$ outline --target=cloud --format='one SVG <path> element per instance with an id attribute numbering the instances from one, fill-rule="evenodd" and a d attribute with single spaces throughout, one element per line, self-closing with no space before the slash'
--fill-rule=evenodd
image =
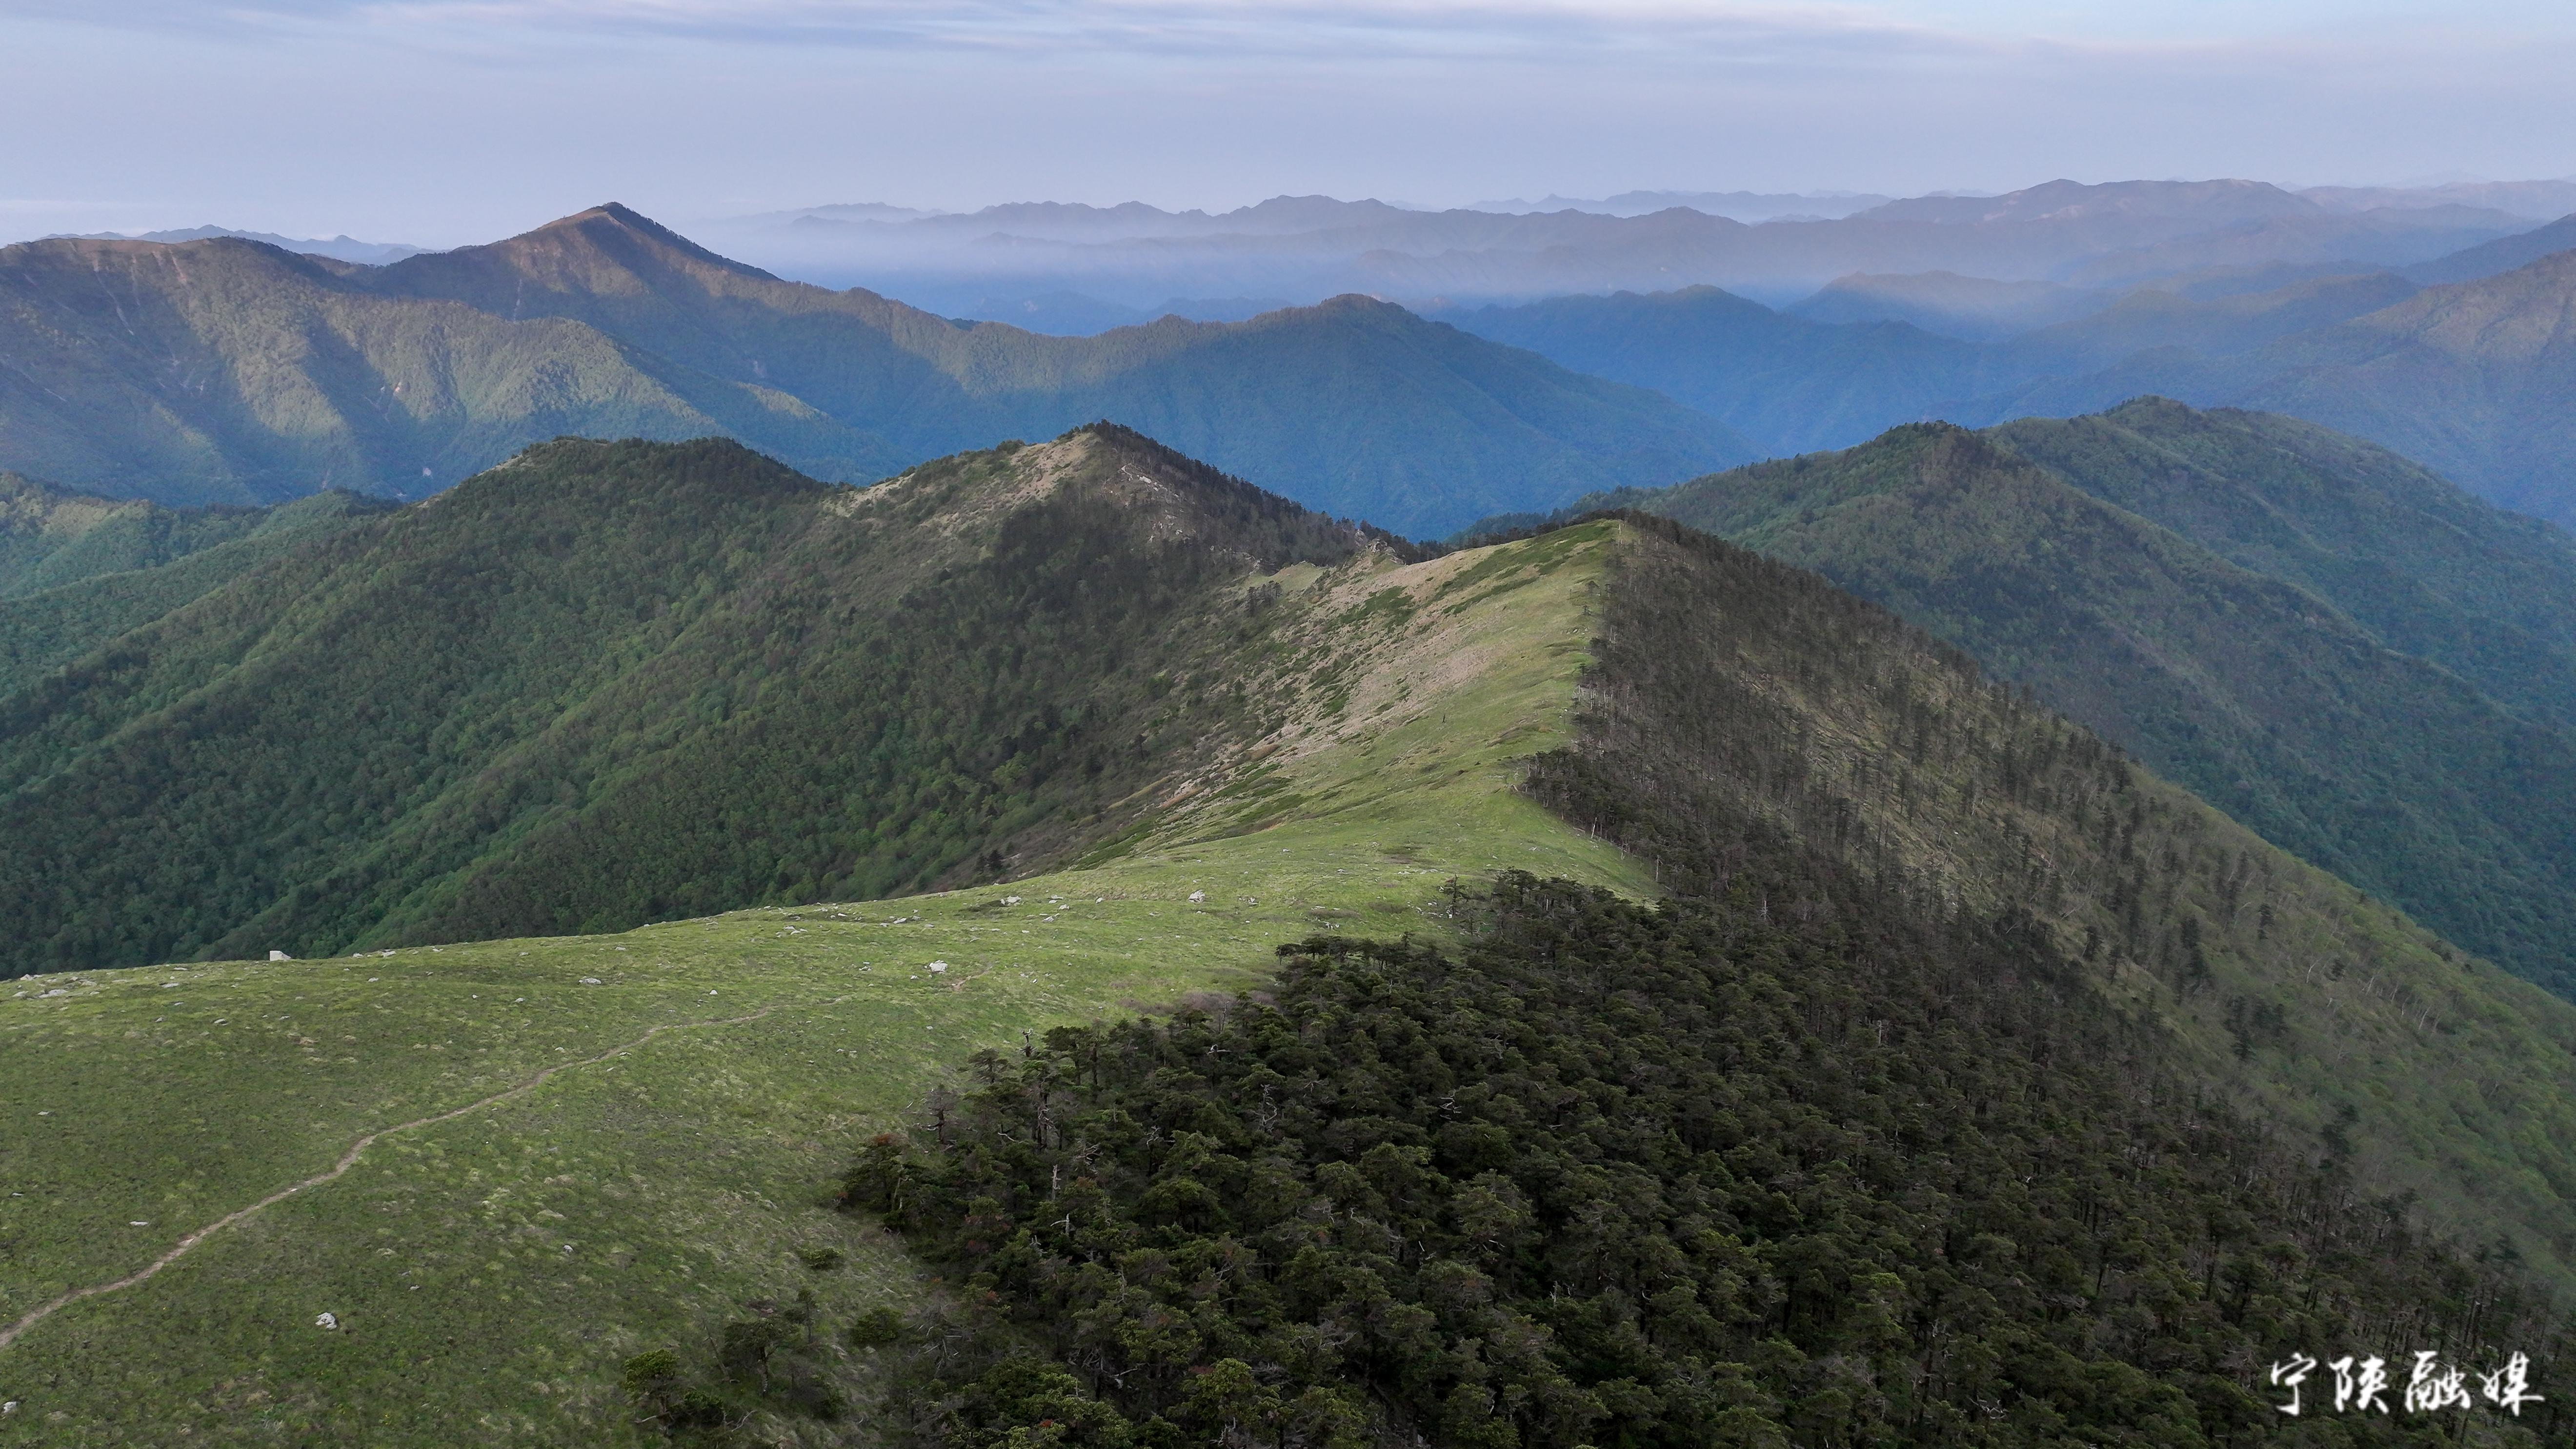
<path id="1" fill-rule="evenodd" d="M 881 0 L 245 0 L 213 7 L 181 0 L 138 0 L 109 7 L 86 0 L 0 0 L 0 16 L 203 34 L 294 34 L 491 46 L 556 39 L 657 39 L 1051 56 L 1075 52 L 1363 60 L 1381 56 L 1552 60 L 1692 55 L 1754 63 L 1822 52 L 1847 56 L 1975 53 L 1993 49 L 1992 42 L 1891 15 L 1883 6 L 1832 3 L 1751 5 L 1664 0 L 1220 0 L 971 0 L 937 5 Z"/>

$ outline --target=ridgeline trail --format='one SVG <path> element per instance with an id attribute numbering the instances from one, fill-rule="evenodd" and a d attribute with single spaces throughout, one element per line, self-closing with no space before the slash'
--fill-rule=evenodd
<path id="1" fill-rule="evenodd" d="M 387 1136 L 448 1121 L 533 1091 L 561 1072 L 602 1062 L 643 1045 L 665 1032 L 751 1023 L 774 1013 L 776 1004 L 745 1016 L 658 1025 L 636 1038 L 586 1058 L 552 1065 L 508 1088 L 459 1107 L 372 1131 L 353 1141 L 331 1168 L 299 1181 L 188 1233 L 146 1266 L 122 1278 L 74 1289 L 40 1305 L 0 1330 L 0 1350 L 5 1350 L 27 1331 L 64 1308 L 81 1301 L 136 1286 L 161 1272 L 213 1235 L 301 1191 L 334 1181 L 355 1166 L 366 1149 Z"/>

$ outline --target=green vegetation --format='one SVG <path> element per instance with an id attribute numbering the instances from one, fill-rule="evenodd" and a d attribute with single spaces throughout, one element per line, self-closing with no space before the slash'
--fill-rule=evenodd
<path id="1" fill-rule="evenodd" d="M 1392 936 L 1440 928 L 1449 878 L 1514 866 L 1642 892 L 1634 864 L 1509 790 L 1516 758 L 1564 742 L 1589 593 L 1606 555 L 1607 528 L 1547 549 L 1547 573 L 1499 607 L 1333 639 L 1321 626 L 1393 586 L 1427 597 L 1488 554 L 1402 566 L 1382 553 L 1244 579 L 1228 610 L 1268 587 L 1281 658 L 1343 681 L 1347 706 L 1328 719 L 1316 691 L 1273 698 L 1275 729 L 1094 867 L 895 902 L 764 909 L 598 937 L 393 948 L 359 957 L 26 978 L 0 1007 L 0 1140 L 24 1198 L 0 1198 L 0 1328 L 65 1290 L 132 1274 L 198 1226 L 332 1166 L 360 1135 L 481 1101 L 559 1063 L 618 1052 L 485 1110 L 384 1137 L 343 1175 L 229 1227 L 141 1285 L 65 1307 L 0 1351 L 0 1397 L 23 1402 L 0 1432 L 50 1444 L 164 1444 L 177 1424 L 209 1443 L 291 1438 L 446 1446 L 464 1423 L 485 1443 L 645 1443 L 621 1377 L 635 1355 L 706 1343 L 811 1289 L 832 1326 L 936 1292 L 894 1241 L 827 1212 L 821 1198 L 849 1150 L 890 1125 L 962 1055 L 1195 992 L 1257 988 L 1278 942 L 1330 927 Z M 870 1356 L 835 1339 L 845 1392 L 868 1389 Z M 1286 788 L 1254 799 L 1219 785 L 1257 772 Z M 845 1263 L 819 1271 L 804 1256 L 827 1248 Z"/>
<path id="2" fill-rule="evenodd" d="M 2563 728 L 2576 727 L 2576 541 L 2564 530 L 2490 506 L 2408 460 L 2355 438 L 2279 415 L 2228 410 L 2198 411 L 2161 398 L 2141 398 L 2094 417 L 2005 423 L 1989 436 L 2095 497 L 2181 534 L 2240 567 L 2287 582 L 2325 599 L 2389 650 L 2433 661 L 2529 719 Z"/>
<path id="3" fill-rule="evenodd" d="M 390 508 L 386 503 L 335 490 L 264 509 L 167 510 L 148 503 L 107 504 L 92 527 L 47 529 L 34 539 L 19 533 L 21 568 L 10 571 L 10 584 L 0 590 L 0 698 L 22 690 L 50 671 L 186 604 L 264 563 Z M 73 499 L 72 507 L 48 511 L 58 524 L 92 501 Z"/>
<path id="4" fill-rule="evenodd" d="M 416 257 L 383 269 L 332 265 L 231 238 L 176 245 L 58 240 L 0 249 L 0 347 L 41 384 L 0 398 L 0 465 L 176 502 L 261 502 L 332 485 L 423 496 L 557 434 L 668 439 L 728 434 L 819 478 L 856 483 L 1002 436 L 1043 437 L 1103 416 L 1136 426 L 1314 507 L 1415 533 L 1441 533 L 1497 509 L 1545 507 L 1590 489 L 1671 481 L 1755 453 L 1719 422 L 1637 387 L 1599 380 L 1356 295 L 1229 325 L 1165 321 L 1090 338 L 1041 336 L 991 322 L 962 326 L 861 290 L 834 293 L 724 260 L 621 206 L 605 206 L 496 244 Z"/>
<path id="5" fill-rule="evenodd" d="M 0 905 L 15 970 L 262 953 L 331 954 L 362 945 L 605 929 L 761 902 L 880 895 L 1019 869 L 1125 825 L 1156 776 L 1185 766 L 1251 708 L 1239 686 L 1159 703 L 1147 682 L 1235 642 L 1242 605 L 1225 593 L 1248 563 L 1344 560 L 1370 539 L 1112 429 L 1099 427 L 1057 444 L 953 459 L 860 494 L 813 482 L 730 444 L 549 444 L 424 506 L 353 528 L 148 626 L 0 706 L 0 827 L 25 846 L 0 864 Z"/>
<path id="6" fill-rule="evenodd" d="M 1816 571 L 1933 631 L 2293 852 L 2401 905 L 2459 943 L 2565 995 L 2576 983 L 2576 560 L 2561 534 L 2513 520 L 2380 451 L 2292 422 L 2140 402 L 2101 417 L 1969 433 L 1939 424 L 1903 427 L 1862 448 L 1764 464 L 1614 501 L 1673 517 Z"/>
<path id="7" fill-rule="evenodd" d="M 295 533 L 323 520 L 383 509 L 384 505 L 343 492 L 324 492 L 290 507 L 173 509 L 142 500 L 115 500 L 72 493 L 13 474 L 0 473 L 0 599 L 12 599 L 57 590 L 106 575 L 156 569 L 196 554 L 250 539 Z"/>
<path id="8" fill-rule="evenodd" d="M 1650 862 L 1658 877 L 1695 894 L 1721 896 L 1779 840 L 1837 858 L 1839 873 L 1930 915 L 2036 919 L 2064 957 L 2086 963 L 2095 990 L 2170 1051 L 2176 1069 L 2289 1141 L 2350 1158 L 2373 1193 L 2412 1195 L 2445 1231 L 2517 1257 L 2560 1286 L 2576 1281 L 2576 1230 L 2563 1207 L 2575 1182 L 2576 1103 L 2562 1088 L 2576 1050 L 2576 1008 L 2459 950 L 2344 882 L 2293 858 L 2015 689 L 1987 682 L 1964 656 L 1894 617 L 1805 573 L 1662 520 L 1644 519 L 1602 613 L 1575 748 L 1537 758 L 1528 787 L 1555 811 Z"/>
<path id="9" fill-rule="evenodd" d="M 259 850 L 221 853 L 155 822 L 165 853 L 243 871 L 325 841 L 341 858 L 274 895 L 279 915 L 333 901 L 369 936 L 292 960 L 47 973 L 0 991 L 0 1148 L 14 1176 L 0 1216 L 0 1441 L 79 1445 L 187 1442 L 651 1443 L 675 1431 L 773 1444 L 885 1443 L 922 1315 L 976 1312 L 956 1273 L 828 1202 L 833 1183 L 879 1133 L 935 1143 L 937 1118 L 1051 1038 L 1177 1003 L 1238 1023 L 1299 1008 L 1275 947 L 1321 935 L 1377 942 L 1329 971 L 1456 979 L 1386 1018 L 1445 1032 L 1460 1001 L 1558 1036 L 1584 1093 L 1697 1092 L 1599 1056 L 1604 1032 L 1673 1064 L 1709 1045 L 1697 1014 L 1637 1026 L 1567 961 L 1629 951 L 1767 1041 L 1735 1112 L 1819 1130 L 1724 1168 L 1751 1202 L 1785 1197 L 1828 1245 L 1874 1218 L 1936 1228 L 2025 1212 L 2014 1248 L 1863 1246 L 1939 1314 L 2095 1246 L 2100 1228 L 1966 1159 L 1969 1131 L 2018 1135 L 2029 1171 L 2135 1146 L 2270 1138 L 2217 1197 L 2211 1162 L 2122 1163 L 2095 1201 L 2141 1200 L 2137 1254 L 2195 1254 L 2152 1272 L 2112 1239 L 2098 1300 L 1999 1301 L 1975 1342 L 2094 1366 L 2155 1344 L 2142 1401 L 2198 1417 L 2253 1391 L 2274 1292 L 2300 1290 L 2289 1332 L 2389 1303 L 2392 1281 L 2434 1293 L 2417 1317 L 2352 1323 L 2357 1347 L 2448 1331 L 2465 1293 L 2491 1315 L 2460 1349 L 2515 1331 L 2519 1272 L 2570 1282 L 2576 1009 L 2482 964 L 2235 825 L 1898 620 L 1805 574 L 1651 518 L 1604 519 L 1428 559 L 1234 483 L 1114 428 L 950 459 L 863 494 L 814 483 L 727 445 L 555 444 L 441 497 L 286 554 L 10 702 L 52 701 L 9 749 L 62 751 L 12 797 L 45 848 L 151 881 L 117 909 L 154 930 L 221 896 L 121 839 L 130 819 L 240 827 Z M 1833 1347 L 1851 1315 L 1825 1296 L 1796 1307 L 1755 1272 L 1719 1338 L 1551 1370 L 1639 1424 L 1684 1400 L 1689 1363 L 1745 1365 L 1746 1410 L 1784 1427 L 1882 1411 L 1856 1388 L 1878 1363 Z M 434 925 L 573 903 L 619 926 L 701 899 L 745 909 L 597 935 L 442 941 Z M 472 867 L 377 896 L 323 892 L 350 857 L 409 869 L 434 820 L 473 826 Z M 1707 1175 L 1694 1149 L 1617 1180 L 1642 1245 L 1674 1237 Z M 1955 1166 L 1835 1145 L 1885 1124 L 1859 1094 L 1881 1072 L 1926 1094 L 1920 1144 L 1953 1143 Z M 242 762 L 56 814 L 25 802 L 150 760 Z M 1872 1196 L 1918 1167 L 1991 1192 L 1951 1203 Z M 2250 1213 L 2308 1188 L 2289 1220 L 2181 1226 L 2190 1205 Z M 1532 1132 L 1501 1173 L 1591 1149 Z M 1757 1254 L 1801 1233 L 1708 1218 Z M 2114 1341 L 2068 1345 L 2059 1323 L 2108 1322 Z M 286 943 L 233 921 L 243 955 Z M 202 792 L 257 811 L 185 813 Z M 1669 893 L 1724 905 L 1622 906 Z"/>
<path id="10" fill-rule="evenodd" d="M 1463 898 L 1464 950 L 1319 937 L 1291 948 L 1274 999 L 1048 1036 L 1042 1048 L 974 1056 L 968 1093 L 936 1103 L 909 1143 L 885 1136 L 860 1153 L 842 1200 L 903 1231 L 961 1282 L 956 1308 L 927 1316 L 882 1422 L 889 1440 L 934 1445 L 1615 1445 L 2443 1443 L 2443 1423 L 2335 1423 L 2324 1440 L 2294 1437 L 2255 1373 L 2293 1344 L 2354 1344 L 2388 1332 L 2487 1365 L 2534 1345 L 2545 1363 L 2568 1346 L 2544 1296 L 2509 1268 L 2445 1253 L 2354 1192 L 2344 1161 L 2313 1165 L 2248 1120 L 2194 1101 L 2043 934 L 1880 896 L 1823 856 L 1806 872 L 1711 857 L 1696 872 L 1733 878 L 1725 899 L 1649 910 L 1604 893 L 1507 874 L 1490 900 Z M 2553 1406 L 2515 1426 L 2554 1442 L 2572 1415 Z"/>

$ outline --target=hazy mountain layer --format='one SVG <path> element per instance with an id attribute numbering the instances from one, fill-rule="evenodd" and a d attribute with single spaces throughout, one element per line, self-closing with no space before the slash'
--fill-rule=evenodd
<path id="1" fill-rule="evenodd" d="M 2289 334 L 2253 350 L 2221 355 L 2179 349 L 2141 353 L 2091 375 L 2037 384 L 1959 407 L 1953 415 L 1973 421 L 2087 411 L 2142 392 L 2158 392 L 2201 405 L 2233 405 L 2288 413 L 2379 443 L 2429 466 L 2496 504 L 2563 524 L 2576 523 L 2576 350 L 2576 251 L 2560 251 L 2503 274 L 2424 290 L 2389 306 L 2330 325 Z"/>
<path id="2" fill-rule="evenodd" d="M 2251 291 L 2233 291 L 2215 273 L 2179 291 L 2141 288 L 2083 317 L 1981 343 L 1893 321 L 1825 323 L 1800 314 L 1908 316 L 1971 333 L 1989 325 L 1944 321 L 1943 302 L 1972 312 L 2009 305 L 2012 293 L 1921 278 L 1856 278 L 1783 314 L 1713 288 L 1575 297 L 1456 314 L 1459 325 L 1598 375 L 1654 388 L 1714 415 L 1776 454 L 1851 445 L 1892 424 L 1936 418 L 1979 426 L 2015 417 L 2081 415 L 2151 392 L 2206 406 L 2240 406 L 2290 414 L 2378 443 L 2437 470 L 2493 503 L 2562 523 L 2576 522 L 2576 435 L 2569 432 L 2576 377 L 2566 321 L 2576 296 L 2576 251 L 2557 251 L 2519 266 L 2520 249 L 2466 252 L 2424 275 L 2476 278 L 2433 288 L 2387 270 L 2334 270 Z"/>
<path id="3" fill-rule="evenodd" d="M 722 259 L 619 207 L 588 212 L 504 243 L 416 257 L 383 269 L 336 266 L 229 239 L 182 245 L 50 241 L 0 251 L 0 464 L 170 501 L 268 500 L 336 486 L 425 494 L 549 436 L 737 437 L 819 477 L 860 483 L 997 436 L 1048 436 L 1102 416 L 1141 425 L 1317 506 L 1416 532 L 1443 532 L 1495 508 L 1548 506 L 1589 488 L 1667 481 L 1754 455 L 1721 424 L 1638 388 L 1600 381 L 1357 297 L 1226 326 L 1168 320 L 1092 338 L 1043 337 L 993 323 L 966 327 L 865 292 L 829 293 Z"/>
<path id="4" fill-rule="evenodd" d="M 1786 301 L 1850 274 L 1956 273 L 1981 278 L 2130 285 L 2215 266 L 2323 263 L 2405 266 L 2529 228 L 2530 216 L 2456 203 L 2331 207 L 2259 182 L 2046 184 L 1994 198 L 1910 198 L 1863 209 L 1787 205 L 1791 199 L 1632 195 L 1598 207 L 1419 210 L 1325 197 L 1282 197 L 1229 213 L 1168 212 L 1132 203 L 1112 208 L 1027 203 L 942 216 L 784 214 L 714 225 L 707 235 L 727 251 L 787 275 L 837 286 L 862 285 L 947 312 L 971 298 L 1077 292 L 1136 307 L 1173 295 L 1325 297 L 1351 291 L 1454 304 L 1708 283 Z"/>
<path id="5" fill-rule="evenodd" d="M 72 239 L 89 240 L 125 240 L 171 243 L 226 237 L 262 242 L 295 253 L 327 257 L 344 262 L 379 265 L 423 252 L 427 249 L 407 244 L 363 241 L 343 234 L 329 239 L 289 237 L 273 233 L 244 230 L 213 225 L 164 230 L 134 234 L 104 233 L 82 234 Z"/>
<path id="6" fill-rule="evenodd" d="M 2039 375 L 2039 369 L 1999 350 L 1935 334 L 1901 321 L 1828 323 L 1783 313 L 1717 288 L 1702 286 L 1671 292 L 1559 297 L 1536 303 L 1453 314 L 1458 326 L 1490 339 L 1541 353 L 1572 368 L 1654 389 L 1719 419 L 1771 454 L 1847 445 L 1897 423 L 1939 414 L 1954 398 Z"/>

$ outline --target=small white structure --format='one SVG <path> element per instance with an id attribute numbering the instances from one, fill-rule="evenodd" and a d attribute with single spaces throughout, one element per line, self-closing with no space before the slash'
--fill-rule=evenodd
<path id="1" fill-rule="evenodd" d="M 273 962 L 293 960 L 287 953 L 280 950 L 273 949 L 269 951 L 267 959 Z"/>

